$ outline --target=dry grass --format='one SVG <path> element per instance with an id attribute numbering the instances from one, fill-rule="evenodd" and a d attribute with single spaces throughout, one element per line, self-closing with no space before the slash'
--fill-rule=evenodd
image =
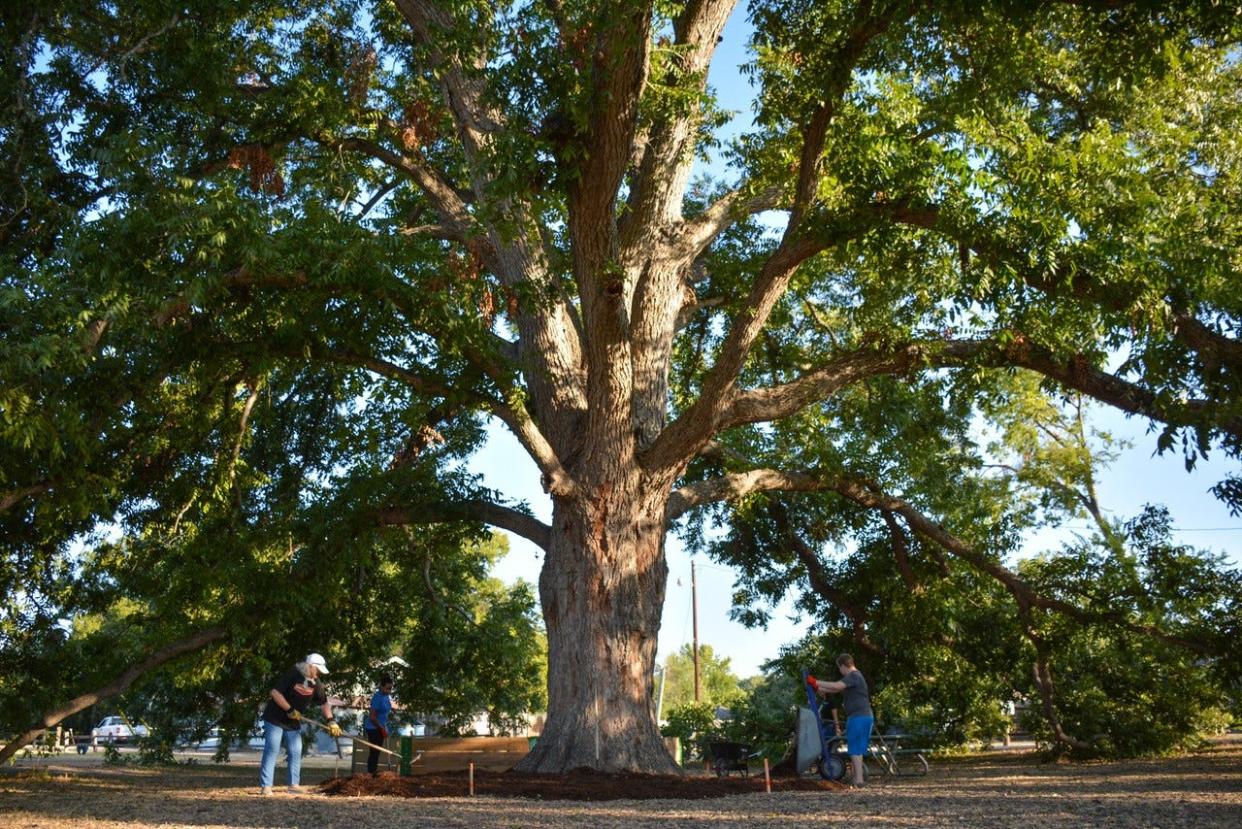
<path id="1" fill-rule="evenodd" d="M 1235 739 L 1193 756 L 1172 759 L 1077 765 L 1040 764 L 1033 756 L 985 755 L 935 764 L 929 777 L 900 779 L 859 791 L 761 793 L 698 801 L 657 800 L 593 803 L 462 797 L 412 800 L 377 797 L 327 797 L 317 794 L 258 796 L 254 765 L 196 766 L 158 771 L 51 762 L 35 773 L 21 767 L 0 772 L 0 827 L 91 829 L 142 829 L 146 827 L 191 827 L 195 829 L 256 829 L 260 827 L 295 827 L 309 829 L 394 829 L 398 827 L 471 827 L 537 828 L 675 826 L 680 828 L 747 829 L 849 820 L 853 829 L 864 827 L 951 827 L 955 829 L 1058 829 L 1072 827 L 1153 827 L 1215 829 L 1242 828 L 1242 740 Z M 306 768 L 303 780 L 312 784 L 332 775 L 332 768 Z"/>

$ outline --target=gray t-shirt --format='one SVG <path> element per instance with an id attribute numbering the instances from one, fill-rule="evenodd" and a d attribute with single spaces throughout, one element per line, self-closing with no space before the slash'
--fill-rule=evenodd
<path id="1" fill-rule="evenodd" d="M 874 716 L 869 703 L 869 693 L 867 684 L 861 672 L 856 670 L 850 672 L 842 677 L 841 681 L 846 687 L 843 693 L 843 709 L 846 717 L 863 716 Z"/>

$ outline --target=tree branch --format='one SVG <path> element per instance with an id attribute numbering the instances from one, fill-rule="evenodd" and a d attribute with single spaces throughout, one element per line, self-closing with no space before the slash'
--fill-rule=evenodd
<path id="1" fill-rule="evenodd" d="M 958 341 L 929 341 L 900 344 L 887 348 L 864 347 L 844 354 L 788 383 L 742 392 L 734 395 L 722 412 L 717 425 L 722 430 L 749 423 L 777 420 L 787 417 L 857 381 L 879 375 L 905 373 L 916 369 L 946 365 L 960 365 L 984 352 L 991 344 L 988 340 L 962 340 Z"/>
<path id="2" fill-rule="evenodd" d="M 737 377 L 754 342 L 793 274 L 803 261 L 846 238 L 854 229 L 783 244 L 765 263 L 738 316 L 733 321 L 713 367 L 704 381 L 702 394 L 654 440 L 641 459 L 645 468 L 652 472 L 675 468 L 698 453 L 717 430 Z"/>
<path id="3" fill-rule="evenodd" d="M 441 225 L 419 228 L 416 232 L 453 233 L 486 243 L 485 256 L 489 268 L 509 289 L 526 282 L 539 292 L 555 290 L 549 266 L 550 253 L 538 234 L 542 224 L 528 203 L 507 192 L 491 193 L 487 156 L 494 134 L 507 127 L 504 112 L 489 104 L 483 71 L 488 64 L 482 45 L 486 38 L 473 39 L 474 47 L 461 44 L 463 32 L 454 31 L 458 24 L 444 4 L 429 0 L 396 0 L 397 6 L 429 60 L 428 70 L 439 79 L 446 103 L 456 125 L 476 196 L 488 202 L 488 211 L 505 217 L 507 226 L 503 231 L 491 223 L 485 230 L 476 228 L 474 218 L 460 210 L 461 201 L 446 190 L 447 181 L 433 181 Z M 520 335 L 514 356 L 512 346 L 502 351 L 517 358 L 528 380 L 531 403 L 552 435 L 571 435 L 586 406 L 578 380 L 582 363 L 579 340 L 564 335 L 571 327 L 565 307 L 557 304 L 523 303 L 514 321 Z M 560 2 L 547 2 L 558 23 L 564 23 Z M 611 117 L 595 121 L 615 126 Z M 412 170 L 426 179 L 427 172 Z"/>
<path id="4" fill-rule="evenodd" d="M 644 254 L 644 239 L 651 227 L 677 221 L 681 216 L 683 194 L 693 165 L 697 123 L 703 113 L 696 104 L 662 119 L 651 126 L 644 138 L 640 162 L 631 188 L 626 211 L 620 223 L 622 256 L 625 261 Z M 675 85 L 682 88 L 679 93 L 699 97 L 706 88 L 708 69 L 719 38 L 737 0 L 693 0 L 685 5 L 673 26 L 674 38 L 666 76 L 650 82 Z"/>
<path id="5" fill-rule="evenodd" d="M 918 592 L 921 588 L 915 576 L 909 560 L 908 545 L 905 534 L 894 517 L 891 511 L 883 510 L 882 515 L 890 534 L 895 561 L 899 572 L 907 589 L 912 593 Z"/>
<path id="6" fill-rule="evenodd" d="M 847 90 L 854 70 L 870 42 L 886 31 L 894 21 L 900 8 L 899 3 L 881 13 L 875 13 L 872 0 L 861 0 L 855 24 L 838 48 L 832 68 L 822 80 L 824 93 L 822 101 L 803 128 L 803 138 L 789 228 L 794 228 L 801 222 L 813 203 L 819 177 L 819 159 L 822 154 L 828 129 L 836 113 L 836 109 Z M 913 11 L 912 3 L 907 14 Z"/>
<path id="7" fill-rule="evenodd" d="M 1067 358 L 1059 357 L 1050 350 L 1033 343 L 1023 334 L 1010 332 L 1008 342 L 994 339 L 925 341 L 854 350 L 788 383 L 739 393 L 732 397 L 717 419 L 718 430 L 749 423 L 772 421 L 787 417 L 859 380 L 884 374 L 899 374 L 917 370 L 950 367 L 1018 367 L 1028 369 L 1125 412 L 1176 425 L 1186 425 L 1207 420 L 1223 433 L 1242 438 L 1242 417 L 1212 418 L 1216 403 L 1201 399 L 1167 401 L 1155 392 L 1096 368 L 1085 355 L 1077 354 Z"/>
<path id="8" fill-rule="evenodd" d="M 41 495 L 51 490 L 53 485 L 51 482 L 43 482 L 9 491 L 0 496 L 0 515 L 4 514 L 17 503 L 27 497 Z"/>
<path id="9" fill-rule="evenodd" d="M 354 151 L 375 159 L 412 180 L 423 191 L 439 214 L 444 226 L 454 234 L 453 238 L 463 241 L 474 239 L 480 239 L 483 235 L 470 213 L 467 205 L 447 178 L 420 159 L 392 151 L 375 141 L 359 137 L 348 137 L 340 138 L 325 135 L 315 137 L 318 142 L 333 149 Z"/>
<path id="10" fill-rule="evenodd" d="M 771 499 L 769 506 L 769 513 L 788 541 L 807 573 L 809 583 L 814 591 L 839 610 L 850 620 L 855 640 L 862 648 L 876 655 L 883 655 L 886 651 L 870 638 L 866 628 L 868 614 L 830 581 L 818 556 L 794 530 L 789 521 L 787 509 L 775 499 Z"/>
<path id="11" fill-rule="evenodd" d="M 1027 285 L 1049 296 L 1084 301 L 1108 311 L 1124 313 L 1130 310 L 1139 298 L 1136 292 L 1114 281 L 1106 283 L 1078 264 L 1063 260 L 1051 270 L 1043 271 L 1029 267 L 1027 252 L 1013 249 L 1007 242 L 974 228 L 959 226 L 945 216 L 938 205 L 911 206 L 904 202 L 895 201 L 887 204 L 873 205 L 873 209 L 899 223 L 935 231 L 965 247 L 991 264 L 1013 267 Z M 1199 320 L 1191 310 L 1170 301 L 1171 335 L 1200 356 L 1208 368 L 1223 366 L 1236 373 L 1242 373 L 1242 342 L 1219 333 Z"/>
<path id="12" fill-rule="evenodd" d="M 395 0 L 395 4 L 413 30 L 419 43 L 428 50 L 431 59 L 430 68 L 440 80 L 443 92 L 468 157 L 473 159 L 488 141 L 488 134 L 500 130 L 503 125 L 502 114 L 484 105 L 484 86 L 482 81 L 472 76 L 455 53 L 451 58 L 439 46 L 454 34 L 455 24 L 450 14 L 437 3 L 426 0 Z M 480 55 L 474 57 L 475 68 L 485 65 L 486 59 Z"/>
<path id="13" fill-rule="evenodd" d="M 774 491 L 792 491 L 815 492 L 826 488 L 822 480 L 814 475 L 802 473 L 789 473 L 771 469 L 753 469 L 749 471 L 730 473 L 684 486 L 671 493 L 666 509 L 666 521 L 670 523 L 691 510 L 714 502 L 739 500 L 752 493 Z"/>
<path id="14" fill-rule="evenodd" d="M 1134 622 L 1113 611 L 1094 611 L 1082 608 L 1055 598 L 1042 595 L 1015 573 L 987 556 L 924 515 L 908 502 L 876 491 L 856 480 L 843 477 L 836 477 L 827 482 L 828 488 L 860 505 L 875 509 L 884 509 L 901 515 L 911 527 L 975 569 L 991 576 L 1005 587 L 1017 599 L 1027 602 L 1030 606 L 1057 612 L 1083 623 L 1104 623 L 1114 625 L 1200 653 L 1209 653 L 1213 650 L 1202 643 L 1173 635 L 1151 625 Z"/>
<path id="15" fill-rule="evenodd" d="M 555 451 L 541 431 L 531 418 L 524 405 L 512 401 L 508 404 L 491 403 L 489 408 L 510 430 L 523 446 L 539 468 L 542 474 L 541 482 L 545 491 L 555 496 L 566 497 L 572 496 L 577 489 L 577 483 L 563 466 Z"/>
<path id="16" fill-rule="evenodd" d="M 299 348 L 267 348 L 269 353 L 294 359 L 313 360 L 362 368 L 384 377 L 400 382 L 421 395 L 444 397 L 463 394 L 462 389 L 450 386 L 439 379 L 428 377 L 384 359 L 338 347 L 330 347 L 317 343 L 308 343 Z M 494 405 L 493 401 L 481 395 L 470 393 L 470 397 L 480 406 L 487 407 Z"/>
<path id="17" fill-rule="evenodd" d="M 784 197 L 785 188 L 773 186 L 755 192 L 747 185 L 743 185 L 719 197 L 698 216 L 682 223 L 670 245 L 673 255 L 682 263 L 693 262 L 724 232 L 734 224 L 754 214 L 778 207 Z"/>
<path id="18" fill-rule="evenodd" d="M 1032 665 L 1032 675 L 1040 694 L 1042 711 L 1045 719 L 1053 733 L 1054 739 L 1059 745 L 1086 750 L 1093 748 L 1092 744 L 1077 739 L 1065 731 L 1055 704 L 1055 686 L 1051 671 L 1051 649 L 1046 640 L 1036 629 L 1033 612 L 1029 603 L 1016 596 L 1020 626 L 1023 637 L 1027 639 L 1036 651 L 1036 657 Z"/>
<path id="19" fill-rule="evenodd" d="M 571 190 L 571 202 L 577 202 L 579 214 L 585 216 L 612 216 L 616 194 L 628 161 L 635 131 L 639 99 L 646 77 L 650 46 L 651 0 L 631 1 L 614 0 L 605 4 L 595 25 L 596 40 L 590 68 L 587 131 L 582 137 L 586 158 Z"/>
<path id="20" fill-rule="evenodd" d="M 847 89 L 851 75 L 869 43 L 890 27 L 900 9 L 898 5 L 874 15 L 872 0 L 862 1 L 856 24 L 838 50 L 835 66 L 826 79 L 824 100 L 804 129 L 798 182 L 788 225 L 779 246 L 764 265 L 743 306 L 744 312 L 732 321 L 716 362 L 705 380 L 700 397 L 653 442 L 642 458 L 644 467 L 653 472 L 677 468 L 701 449 L 716 429 L 722 411 L 756 338 L 800 263 L 844 238 L 861 233 L 865 222 L 847 222 L 838 215 L 835 222 L 805 221 L 811 210 L 816 187 L 818 162 L 836 106 Z"/>
<path id="21" fill-rule="evenodd" d="M 124 692 L 146 673 L 180 656 L 197 651 L 225 637 L 227 631 L 218 627 L 211 627 L 158 649 L 136 664 L 130 666 L 110 682 L 92 691 L 83 694 L 45 712 L 38 724 L 12 740 L 0 750 L 0 767 L 19 750 L 30 743 L 44 730 L 55 726 L 67 717 L 84 710 L 99 702 Z"/>
<path id="22" fill-rule="evenodd" d="M 901 515 L 910 527 L 977 570 L 990 576 L 1000 583 L 1020 602 L 1027 602 L 1029 606 L 1057 612 L 1081 622 L 1110 624 L 1200 653 L 1214 653 L 1214 649 L 1204 643 L 1170 634 L 1154 626 L 1133 621 L 1116 612 L 1085 609 L 1061 600 L 1040 594 L 1018 575 L 951 533 L 906 501 L 886 494 L 860 480 L 843 475 L 822 475 L 786 472 L 770 469 L 754 469 L 743 472 L 732 473 L 684 487 L 674 492 L 669 500 L 668 520 L 672 520 L 690 509 L 715 501 L 734 500 L 756 492 L 785 491 L 832 491 L 863 507 Z"/>
<path id="23" fill-rule="evenodd" d="M 530 541 L 546 551 L 550 547 L 551 528 L 534 517 L 515 509 L 480 499 L 472 499 L 420 509 L 416 515 L 403 508 L 393 507 L 380 510 L 376 520 L 381 526 L 396 525 L 400 526 L 463 520 L 476 520 L 514 533 Z"/>

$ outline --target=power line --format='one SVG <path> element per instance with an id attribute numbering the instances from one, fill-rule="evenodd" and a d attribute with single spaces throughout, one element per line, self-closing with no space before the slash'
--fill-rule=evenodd
<path id="1" fill-rule="evenodd" d="M 1242 531 L 1242 526 L 1237 526 L 1233 527 L 1217 527 L 1195 528 L 1186 528 L 1172 527 L 1168 529 L 1172 532 L 1217 532 Z M 1099 528 L 1093 525 L 1061 525 L 1061 529 L 1084 530 L 1094 530 Z"/>

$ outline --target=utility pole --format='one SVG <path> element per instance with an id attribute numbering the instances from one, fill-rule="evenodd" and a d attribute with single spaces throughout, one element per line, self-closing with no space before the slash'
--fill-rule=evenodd
<path id="1" fill-rule="evenodd" d="M 692 558 L 692 608 L 693 630 L 693 656 L 694 678 L 694 699 L 697 704 L 701 699 L 700 670 L 697 603 L 697 585 L 695 563 Z"/>

